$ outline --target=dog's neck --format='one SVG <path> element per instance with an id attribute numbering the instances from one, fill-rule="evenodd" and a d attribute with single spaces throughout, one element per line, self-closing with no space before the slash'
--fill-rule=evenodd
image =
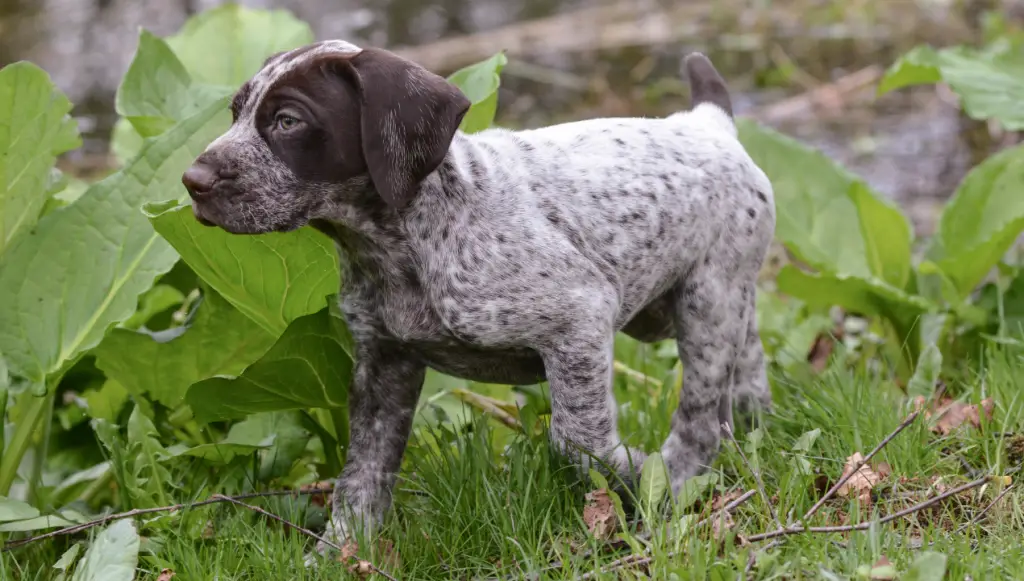
<path id="1" fill-rule="evenodd" d="M 411 231 L 431 229 L 446 211 L 457 210 L 471 193 L 482 186 L 487 179 L 483 170 L 482 153 L 469 136 L 458 132 L 450 150 L 436 169 L 419 184 L 419 191 L 408 206 L 400 209 L 388 206 L 376 191 L 369 177 L 361 177 L 347 183 L 324 213 L 324 217 L 312 220 L 308 223 L 335 241 L 339 250 L 351 259 L 351 265 L 375 279 L 390 279 L 396 276 L 408 277 L 409 271 L 415 271 L 415 257 L 408 238 L 417 234 Z M 421 216 L 435 216 L 431 223 L 420 223 Z"/>
<path id="2" fill-rule="evenodd" d="M 309 224 L 333 239 L 352 267 L 381 282 L 408 277 L 410 271 L 415 271 L 415 257 L 409 243 L 410 229 L 432 228 L 437 222 L 420 224 L 416 218 L 423 216 L 437 216 L 441 206 L 452 210 L 485 179 L 480 173 L 478 158 L 480 153 L 466 136 L 459 133 L 441 164 L 419 184 L 417 193 L 407 207 L 399 209 L 388 206 L 374 188 L 368 178 L 360 178 L 349 183 L 338 194 L 323 218 L 312 220 Z M 471 168 L 469 172 L 459 171 L 464 167 Z"/>

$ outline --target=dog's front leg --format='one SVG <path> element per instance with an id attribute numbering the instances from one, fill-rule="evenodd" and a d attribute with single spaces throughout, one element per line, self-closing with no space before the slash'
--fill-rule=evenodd
<path id="1" fill-rule="evenodd" d="M 382 521 L 391 503 L 392 491 L 410 433 L 416 406 L 425 377 L 425 366 L 411 357 L 397 345 L 364 342 L 359 346 L 356 366 L 349 392 L 349 418 L 350 428 L 349 447 L 344 468 L 336 483 L 332 506 L 331 540 L 341 544 L 359 529 L 369 535 Z M 317 549 L 322 555 L 327 548 L 321 542 Z"/>

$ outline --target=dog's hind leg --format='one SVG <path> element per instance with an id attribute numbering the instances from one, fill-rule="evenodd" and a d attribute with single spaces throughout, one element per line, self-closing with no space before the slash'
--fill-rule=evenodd
<path id="1" fill-rule="evenodd" d="M 632 486 L 645 458 L 642 452 L 626 448 L 621 444 L 617 427 L 617 406 L 612 392 L 614 327 L 609 317 L 605 318 L 583 307 L 575 311 L 579 316 L 570 318 L 576 321 L 567 332 L 538 349 L 544 361 L 546 375 L 550 386 L 552 409 L 550 434 L 554 447 L 586 468 L 593 467 L 604 473 L 602 462 L 623 478 L 625 486 Z M 589 456 L 595 456 L 600 462 L 592 464 Z"/>
<path id="2" fill-rule="evenodd" d="M 677 494 L 684 482 L 689 478 L 705 471 L 718 454 L 721 437 L 721 423 L 732 425 L 732 386 L 737 359 L 743 351 L 747 338 L 747 317 L 752 315 L 753 280 L 744 280 L 743 273 L 734 268 L 722 270 L 722 265 L 706 263 L 696 268 L 678 288 L 675 317 L 679 350 L 684 369 L 683 386 L 678 407 L 671 421 L 671 431 L 661 451 L 670 475 L 673 493 Z"/>
<path id="3" fill-rule="evenodd" d="M 745 340 L 742 344 L 736 360 L 733 387 L 733 398 L 738 418 L 748 426 L 752 426 L 758 411 L 770 412 L 772 405 L 771 393 L 766 370 L 763 346 L 758 330 L 756 318 L 756 309 L 754 301 L 754 292 L 750 292 L 749 299 Z"/>

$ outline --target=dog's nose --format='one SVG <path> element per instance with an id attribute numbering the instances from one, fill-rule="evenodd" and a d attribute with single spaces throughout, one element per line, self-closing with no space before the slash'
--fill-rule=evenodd
<path id="1" fill-rule="evenodd" d="M 190 196 L 194 199 L 211 191 L 218 179 L 218 174 L 211 166 L 198 162 L 192 165 L 182 176 L 182 181 Z"/>

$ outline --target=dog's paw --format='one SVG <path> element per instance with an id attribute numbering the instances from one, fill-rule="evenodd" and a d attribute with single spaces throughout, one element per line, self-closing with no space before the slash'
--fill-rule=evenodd
<path id="1" fill-rule="evenodd" d="M 349 534 L 348 527 L 340 520 L 332 517 L 322 537 L 322 540 L 318 540 L 314 551 L 306 554 L 304 558 L 304 567 L 316 569 L 320 559 L 329 558 L 344 558 L 345 546 L 349 539 Z M 337 547 L 342 547 L 342 555 L 337 555 Z"/>

